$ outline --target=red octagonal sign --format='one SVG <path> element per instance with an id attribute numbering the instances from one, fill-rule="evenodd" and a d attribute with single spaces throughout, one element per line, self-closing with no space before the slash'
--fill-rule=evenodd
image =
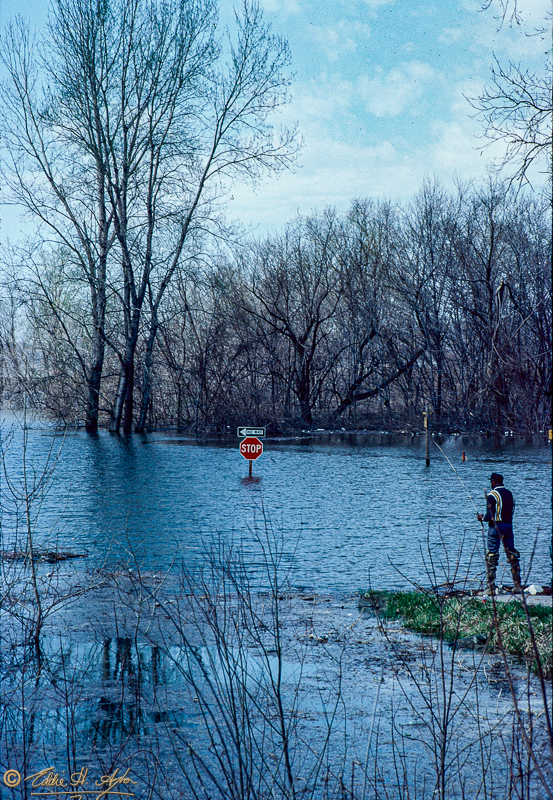
<path id="1" fill-rule="evenodd" d="M 240 452 L 242 456 L 248 460 L 256 460 L 263 452 L 263 444 L 257 437 L 247 437 L 240 442 Z"/>

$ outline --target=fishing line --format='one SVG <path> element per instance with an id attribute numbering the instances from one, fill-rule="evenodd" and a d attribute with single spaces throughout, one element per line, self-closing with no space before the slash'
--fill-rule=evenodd
<path id="1" fill-rule="evenodd" d="M 450 460 L 441 447 L 437 443 L 433 438 L 432 441 L 440 451 L 446 460 L 457 477 L 463 488 L 465 492 L 469 498 L 477 514 L 478 514 L 478 510 L 469 492 L 459 474 Z M 481 527 L 482 540 L 482 544 L 484 548 L 484 552 L 486 552 L 485 530 L 483 521 L 480 521 Z M 473 552 L 476 546 L 476 540 L 475 542 Z"/>
<path id="2" fill-rule="evenodd" d="M 459 474 L 450 460 L 441 447 L 437 443 L 433 438 L 432 440 L 435 445 L 440 451 L 454 472 L 470 500 L 477 514 L 478 510 L 469 492 Z M 483 524 L 481 521 L 482 529 L 484 528 Z"/>

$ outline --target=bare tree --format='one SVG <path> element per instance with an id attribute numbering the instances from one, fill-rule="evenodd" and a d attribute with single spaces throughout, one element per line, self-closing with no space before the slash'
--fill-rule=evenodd
<path id="1" fill-rule="evenodd" d="M 2 117 L 1 130 L 6 155 L 2 161 L 2 176 L 13 201 L 22 205 L 42 226 L 45 249 L 53 241 L 56 245 L 63 244 L 71 255 L 90 291 L 90 313 L 94 327 L 94 339 L 85 369 L 88 388 L 87 429 L 93 432 L 97 427 L 98 396 L 105 349 L 104 333 L 107 259 L 110 243 L 112 221 L 106 198 L 105 172 L 100 154 L 89 148 L 86 159 L 76 157 L 80 141 L 68 120 L 61 119 L 60 112 L 61 98 L 55 98 L 43 83 L 46 79 L 40 72 L 36 43 L 22 20 L 18 19 L 8 30 L 2 42 L 0 53 L 9 78 L 2 85 Z M 50 65 L 46 53 L 42 63 L 47 75 Z"/>
<path id="2" fill-rule="evenodd" d="M 296 148 L 295 133 L 285 130 L 275 137 L 268 116 L 286 100 L 289 56 L 286 42 L 270 33 L 256 4 L 245 3 L 236 18 L 236 40 L 216 35 L 217 11 L 213 0 L 165 0 L 117 0 L 97 1 L 58 0 L 39 56 L 22 21 L 9 28 L 1 52 L 9 76 L 3 91 L 4 133 L 10 154 L 3 171 L 14 200 L 33 214 L 57 243 L 64 242 L 89 287 L 95 335 L 88 371 L 89 399 L 87 430 L 98 428 L 98 399 L 106 343 L 120 358 L 119 379 L 112 406 L 110 430 L 132 430 L 135 360 L 145 306 L 149 312 L 146 337 L 143 403 L 137 427 L 143 429 L 149 398 L 150 358 L 157 335 L 159 310 L 166 291 L 181 262 L 211 221 L 213 203 L 221 196 L 225 179 L 255 180 L 264 170 L 289 167 Z M 109 292 L 119 299 L 121 319 L 118 337 L 107 337 L 105 327 L 106 300 Z"/>
<path id="3" fill-rule="evenodd" d="M 313 407 L 319 398 L 328 367 L 323 351 L 341 295 L 336 257 L 336 216 L 329 212 L 324 217 L 305 220 L 289 226 L 284 236 L 270 239 L 258 247 L 253 255 L 252 264 L 245 278 L 248 282 L 244 308 L 257 332 L 257 338 L 273 350 L 275 366 L 297 400 L 302 423 L 308 425 L 312 422 Z"/>
<path id="4" fill-rule="evenodd" d="M 552 136 L 553 87 L 552 83 L 553 67 L 550 56 L 546 62 L 543 76 L 525 69 L 520 65 L 509 62 L 508 67 L 502 66 L 494 55 L 494 64 L 491 68 L 492 82 L 478 98 L 467 98 L 484 124 L 484 136 L 492 142 L 503 141 L 506 145 L 506 152 L 499 165 L 500 169 L 508 164 L 515 166 L 515 171 L 510 178 L 511 182 L 530 182 L 528 173 L 532 164 L 545 157 L 550 178 L 553 164 L 551 158 Z M 490 9 L 496 11 L 500 29 L 506 21 L 511 26 L 524 26 L 524 17 L 518 0 L 484 0 L 480 10 L 484 12 Z M 550 36 L 544 19 L 544 25 L 534 29 L 531 35 L 543 41 Z M 551 10 L 548 15 L 551 23 Z"/>
<path id="5" fill-rule="evenodd" d="M 454 291 L 456 333 L 452 340 L 456 354 L 455 359 L 460 360 L 459 341 L 464 342 L 466 364 L 471 364 L 472 379 L 467 387 L 470 411 L 489 429 L 499 430 L 503 427 L 526 427 L 530 419 L 530 409 L 536 409 L 535 422 L 539 417 L 538 430 L 546 424 L 547 413 L 542 405 L 549 383 L 547 363 L 550 358 L 550 295 L 549 237 L 544 224 L 548 211 L 506 190 L 504 185 L 492 181 L 488 186 L 473 193 L 463 203 L 462 221 L 463 233 L 456 240 L 458 266 Z M 523 407 L 516 398 L 526 394 Z"/>
<path id="6" fill-rule="evenodd" d="M 545 75 L 541 76 L 511 62 L 505 67 L 496 59 L 491 69 L 492 81 L 478 98 L 470 101 L 484 123 L 486 137 L 492 141 L 503 141 L 507 146 L 501 166 L 511 164 L 517 167 L 511 177 L 512 181 L 529 181 L 529 170 L 533 164 L 543 158 L 547 161 L 549 174 L 551 174 L 552 128 L 553 101 L 551 76 L 552 72 L 552 63 L 548 62 Z"/>
<path id="7" fill-rule="evenodd" d="M 521 24 L 522 18 L 518 0 L 491 0 L 484 0 L 481 7 L 480 11 L 486 11 L 491 8 L 495 10 L 497 5 L 499 13 L 498 18 L 502 24 L 508 20 L 510 24 Z"/>
<path id="8" fill-rule="evenodd" d="M 425 349 L 410 338 L 409 308 L 397 290 L 396 274 L 399 270 L 398 251 L 400 242 L 399 227 L 396 210 L 386 202 L 379 205 L 366 201 L 355 201 L 341 229 L 339 255 L 342 298 L 337 317 L 337 367 L 332 378 L 332 406 L 331 418 L 335 418 L 370 398 L 383 397 L 385 406 L 390 404 L 386 394 L 390 386 L 412 367 Z"/>

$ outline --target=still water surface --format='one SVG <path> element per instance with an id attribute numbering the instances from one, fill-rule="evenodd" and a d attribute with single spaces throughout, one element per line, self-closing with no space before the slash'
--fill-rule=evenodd
<path id="1" fill-rule="evenodd" d="M 430 468 L 425 467 L 424 438 L 384 434 L 323 434 L 278 440 L 266 439 L 264 455 L 254 464 L 254 481 L 247 481 L 248 463 L 238 454 L 238 439 L 205 442 L 167 435 L 117 437 L 104 433 L 92 438 L 80 432 L 55 438 L 54 450 L 61 452 L 49 490 L 43 498 L 35 527 L 38 545 L 89 554 L 82 563 L 94 568 L 103 561 L 138 560 L 144 569 L 167 568 L 182 561 L 193 565 L 217 537 L 240 548 L 252 575 L 263 584 L 259 541 L 268 525 L 280 542 L 283 566 L 288 569 L 292 588 L 313 591 L 355 591 L 370 584 L 375 588 L 408 588 L 411 581 L 430 584 L 426 571 L 431 559 L 441 579 L 447 559 L 454 564 L 460 551 L 462 574 L 477 582 L 483 577 L 483 539 L 475 508 L 485 510 L 484 494 L 492 471 L 502 472 L 517 501 L 514 537 L 530 582 L 551 582 L 551 448 L 547 441 L 457 436 L 435 437 L 444 454 L 432 444 Z M 42 426 L 29 430 L 27 464 L 39 476 L 52 443 L 52 432 Z M 6 450 L 6 470 L 16 480 L 22 473 L 21 431 L 15 430 Z M 2 488 L 4 549 L 16 534 L 13 507 L 4 478 Z M 511 582 L 503 554 L 497 579 Z M 4 438 L 10 428 L 4 420 Z"/>

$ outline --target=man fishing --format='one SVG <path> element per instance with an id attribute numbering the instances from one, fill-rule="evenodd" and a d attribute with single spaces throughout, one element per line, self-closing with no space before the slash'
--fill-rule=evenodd
<path id="1" fill-rule="evenodd" d="M 499 559 L 499 552 L 500 542 L 502 543 L 511 568 L 515 592 L 521 592 L 519 557 L 520 553 L 515 549 L 512 523 L 512 519 L 515 507 L 515 502 L 511 491 L 503 487 L 503 475 L 494 472 L 491 476 L 491 490 L 487 495 L 487 511 L 485 516 L 480 513 L 476 514 L 479 521 L 485 521 L 489 522 L 488 535 L 488 550 L 486 554 L 486 563 L 488 586 L 491 595 L 495 594 L 495 585 L 496 571 Z"/>

